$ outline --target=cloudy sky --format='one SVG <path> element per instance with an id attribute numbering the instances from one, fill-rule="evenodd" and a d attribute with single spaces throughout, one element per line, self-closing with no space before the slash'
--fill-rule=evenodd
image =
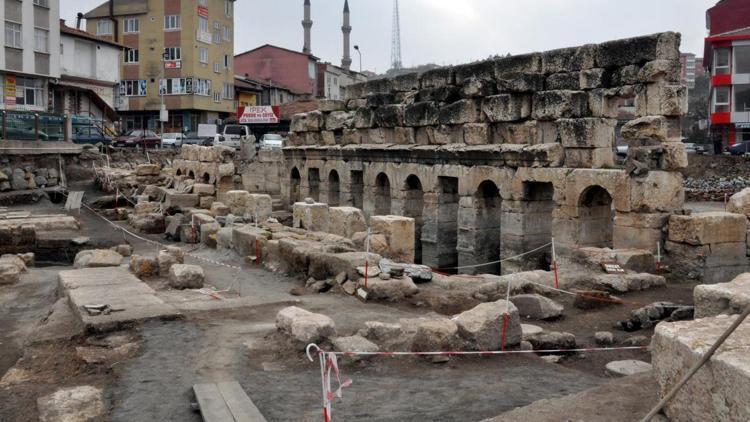
<path id="1" fill-rule="evenodd" d="M 512 54 L 566 47 L 670 30 L 683 33 L 682 51 L 702 55 L 705 26 L 705 10 L 715 4 L 716 0 L 409 0 L 400 0 L 402 59 L 405 66 L 428 63 L 453 64 L 485 58 L 497 54 Z M 303 40 L 302 26 L 303 0 L 236 0 L 235 50 L 241 52 L 268 43 L 301 51 Z M 352 44 L 359 44 L 363 55 L 363 68 L 381 73 L 389 68 L 392 25 L 392 0 L 350 0 L 352 32 Z M 323 60 L 338 64 L 342 55 L 341 16 L 344 0 L 311 0 L 313 25 L 312 34 L 312 51 Z M 61 16 L 72 25 L 78 11 L 86 12 L 104 0 L 61 0 Z M 358 65 L 357 53 L 352 51 L 355 69 Z"/>

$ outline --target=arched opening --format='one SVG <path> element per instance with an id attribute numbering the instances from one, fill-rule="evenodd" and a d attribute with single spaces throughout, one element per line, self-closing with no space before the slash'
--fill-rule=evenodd
<path id="1" fill-rule="evenodd" d="M 292 169 L 290 179 L 290 203 L 293 204 L 301 201 L 300 194 L 301 176 L 299 171 L 296 167 Z"/>
<path id="2" fill-rule="evenodd" d="M 376 177 L 375 196 L 375 202 L 374 215 L 391 215 L 391 191 L 389 178 L 385 173 L 381 173 Z"/>
<path id="3" fill-rule="evenodd" d="M 359 209 L 363 209 L 364 191 L 364 180 L 363 171 L 354 170 L 350 172 L 350 177 L 351 181 L 350 185 L 350 189 L 352 206 Z"/>
<path id="4" fill-rule="evenodd" d="M 579 201 L 579 236 L 578 245 L 605 248 L 612 248 L 613 244 L 612 240 L 613 226 L 613 204 L 612 197 L 608 191 L 600 186 L 596 185 L 587 188 L 582 192 Z"/>
<path id="5" fill-rule="evenodd" d="M 179 167 L 176 171 L 176 176 L 181 176 L 182 174 L 181 168 L 180 170 Z"/>
<path id="6" fill-rule="evenodd" d="M 191 170 L 190 172 L 189 170 L 188 177 L 190 179 L 195 179 L 195 173 Z"/>
<path id="7" fill-rule="evenodd" d="M 329 174 L 328 181 L 328 202 L 329 206 L 334 207 L 338 207 L 340 204 L 340 179 L 338 174 L 336 170 L 331 170 Z"/>
<path id="8" fill-rule="evenodd" d="M 309 196 L 318 203 L 320 200 L 320 174 L 319 169 L 315 168 L 309 168 L 308 170 L 308 174 Z"/>
<path id="9" fill-rule="evenodd" d="M 210 175 L 208 173 L 204 173 L 202 177 L 202 183 L 207 184 L 209 184 L 210 180 Z"/>
<path id="10" fill-rule="evenodd" d="M 535 249 L 550 242 L 552 235 L 552 214 L 555 206 L 554 201 L 554 188 L 552 183 L 546 182 L 523 182 L 523 201 L 521 205 L 523 224 L 523 236 L 522 249 L 516 252 L 521 253 Z M 551 248 L 544 248 L 536 252 L 524 256 L 520 270 L 549 270 L 551 263 Z"/>
<path id="11" fill-rule="evenodd" d="M 424 192 L 421 182 L 418 177 L 414 175 L 410 175 L 406 180 L 404 188 L 405 194 L 404 216 L 414 218 L 415 222 L 415 263 L 422 264 L 422 246 L 421 235 L 424 222 L 423 216 L 424 202 Z"/>
<path id="12" fill-rule="evenodd" d="M 422 255 L 423 263 L 438 268 L 447 273 L 456 273 L 455 268 L 458 264 L 458 252 L 457 248 L 458 240 L 459 185 L 459 180 L 455 177 L 439 176 L 437 190 L 438 196 L 437 200 L 436 225 L 430 232 L 434 232 L 434 237 L 428 237 L 422 242 L 423 248 Z"/>
<path id="13" fill-rule="evenodd" d="M 477 265 L 499 260 L 501 245 L 501 199 L 499 189 L 494 182 L 486 180 L 479 185 L 474 195 L 474 215 L 475 219 L 474 228 L 474 253 Z M 500 264 L 496 263 L 470 269 L 468 273 L 485 273 L 500 274 Z"/>

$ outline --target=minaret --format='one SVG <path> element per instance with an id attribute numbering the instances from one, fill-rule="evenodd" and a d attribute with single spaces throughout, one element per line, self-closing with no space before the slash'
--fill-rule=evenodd
<path id="1" fill-rule="evenodd" d="M 304 20 L 302 21 L 302 25 L 304 29 L 304 41 L 303 52 L 311 55 L 311 28 L 313 24 L 311 17 L 311 9 L 310 0 L 304 0 Z"/>
<path id="2" fill-rule="evenodd" d="M 348 0 L 345 0 L 344 8 L 343 13 L 343 24 L 342 28 L 343 36 L 343 49 L 342 68 L 349 70 L 351 65 L 352 61 L 350 54 L 350 36 L 352 29 L 350 25 L 350 12 L 348 2 Z"/>

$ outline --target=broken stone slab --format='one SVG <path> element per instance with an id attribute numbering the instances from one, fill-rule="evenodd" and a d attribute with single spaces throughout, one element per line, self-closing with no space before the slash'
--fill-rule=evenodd
<path id="1" fill-rule="evenodd" d="M 406 298 L 413 296 L 419 292 L 419 289 L 413 281 L 407 276 L 402 278 L 393 278 L 384 280 L 381 278 L 372 278 L 368 280 L 367 293 L 368 291 L 368 299 L 377 300 L 385 300 L 393 302 L 400 301 Z M 380 273 L 381 276 L 387 273 Z"/>
<path id="2" fill-rule="evenodd" d="M 750 188 L 746 188 L 741 191 L 732 195 L 729 199 L 727 203 L 727 212 L 745 215 L 746 217 L 750 218 Z"/>
<path id="3" fill-rule="evenodd" d="M 750 324 L 741 324 L 711 358 L 676 395 L 665 407 L 665 412 L 670 420 L 679 422 L 684 421 L 712 420 L 741 421 L 750 420 L 750 408 L 747 404 L 747 398 L 750 391 L 750 356 L 747 352 L 747 346 L 750 342 Z M 661 324 L 657 325 L 652 342 L 652 361 L 654 377 L 658 383 L 660 397 L 664 397 L 696 362 L 702 358 L 708 349 L 738 316 L 719 315 L 695 320 Z"/>
<path id="4" fill-rule="evenodd" d="M 174 288 L 179 289 L 199 289 L 203 287 L 204 279 L 204 272 L 202 267 L 196 265 L 174 264 L 169 268 L 169 285 Z"/>
<path id="5" fill-rule="evenodd" d="M 367 226 L 366 219 L 362 210 L 352 207 L 329 207 L 330 223 L 330 232 L 342 236 L 342 237 L 353 238 L 354 234 L 358 232 L 362 232 L 367 230 Z"/>
<path id="6" fill-rule="evenodd" d="M 622 376 L 629 376 L 652 371 L 652 365 L 649 363 L 637 360 L 622 360 L 618 361 L 613 361 L 606 364 L 605 367 L 607 372 L 613 375 Z"/>
<path id="7" fill-rule="evenodd" d="M 139 232 L 147 234 L 159 234 L 164 233 L 166 227 L 164 214 L 159 213 L 150 213 L 142 215 L 131 215 L 128 217 L 128 221 L 131 226 Z"/>
<path id="8" fill-rule="evenodd" d="M 529 337 L 539 334 L 543 332 L 542 328 L 538 326 L 530 324 L 521 324 L 522 336 L 524 340 L 528 338 Z"/>
<path id="9" fill-rule="evenodd" d="M 87 250 L 79 252 L 74 259 L 74 268 L 78 269 L 85 268 L 110 267 L 115 267 L 121 265 L 123 260 L 123 256 L 116 252 L 108 249 L 98 249 L 94 250 Z"/>
<path id="10" fill-rule="evenodd" d="M 652 273 L 656 272 L 656 260 L 653 253 L 647 250 L 635 249 L 628 249 L 624 250 L 615 250 L 615 257 L 616 261 L 622 268 L 639 273 Z"/>
<path id="11" fill-rule="evenodd" d="M 410 341 L 402 329 L 400 324 L 394 323 L 386 323 L 375 321 L 368 321 L 363 328 L 359 330 L 358 334 L 363 337 L 376 344 L 380 349 L 388 351 L 407 350 L 406 344 Z"/>
<path id="12" fill-rule="evenodd" d="M 634 310 L 630 314 L 630 319 L 618 322 L 617 326 L 625 331 L 631 332 L 645 328 L 651 328 L 662 320 L 673 321 L 684 320 L 693 318 L 693 306 L 688 306 L 680 305 L 670 302 L 656 302 Z"/>
<path id="13" fill-rule="evenodd" d="M 103 420 L 107 411 L 107 408 L 104 403 L 104 395 L 101 389 L 91 386 L 83 386 L 69 387 L 60 389 L 49 395 L 37 398 L 37 407 L 40 422 L 79 422 L 97 420 Z"/>
<path id="14" fill-rule="evenodd" d="M 606 331 L 595 332 L 594 337 L 595 343 L 600 346 L 611 346 L 614 342 L 614 337 L 612 332 Z"/>
<path id="15" fill-rule="evenodd" d="M 416 283 L 425 283 L 431 281 L 433 277 L 432 269 L 425 265 L 413 264 L 397 263 L 389 259 L 384 258 L 379 261 L 379 271 L 391 273 L 392 267 L 397 266 L 403 268 L 403 274 L 411 278 Z"/>
<path id="16" fill-rule="evenodd" d="M 576 349 L 576 338 L 573 334 L 565 332 L 544 332 L 530 337 L 525 340 L 530 342 L 533 346 L 534 350 L 547 350 L 570 349 Z"/>
<path id="17" fill-rule="evenodd" d="M 611 292 L 620 293 L 647 290 L 653 288 L 666 287 L 666 281 L 665 277 L 657 275 L 645 273 L 639 273 L 637 274 L 605 274 L 597 275 L 594 279 L 594 288 L 604 290 Z"/>
<path id="18" fill-rule="evenodd" d="M 701 285 L 696 286 L 693 292 L 693 296 L 695 307 L 695 318 L 702 318 L 724 314 L 739 314 L 748 306 L 750 306 L 750 273 L 745 273 L 739 275 L 729 282 L 725 283 Z"/>
<path id="19" fill-rule="evenodd" d="M 319 343 L 337 336 L 334 322 L 329 316 L 313 313 L 294 306 L 282 309 L 278 313 L 276 319 L 276 326 L 279 331 L 290 337 L 296 347 L 300 350 L 304 350 L 307 345 L 311 343 Z"/>
<path id="20" fill-rule="evenodd" d="M 159 274 L 162 276 L 168 276 L 170 273 L 170 269 L 173 265 L 177 264 L 181 264 L 184 262 L 184 258 L 182 255 L 170 250 L 160 250 L 157 255 L 157 261 L 159 269 Z"/>
<path id="21" fill-rule="evenodd" d="M 746 242 L 747 218 L 744 214 L 736 214 L 725 212 L 706 212 L 687 215 L 671 215 L 669 221 L 669 241 L 694 245 L 703 245 L 734 242 Z"/>
<path id="22" fill-rule="evenodd" d="M 223 217 L 229 215 L 231 211 L 230 208 L 221 202 L 213 202 L 211 205 L 210 209 L 210 213 L 215 217 Z"/>
<path id="23" fill-rule="evenodd" d="M 510 297 L 510 301 L 516 306 L 520 315 L 527 318 L 545 320 L 559 318 L 563 314 L 564 307 L 558 303 L 544 296 L 537 294 L 524 294 Z"/>
<path id="24" fill-rule="evenodd" d="M 334 351 L 339 352 L 357 352 L 374 353 L 380 351 L 377 345 L 363 337 L 359 335 L 355 335 L 353 336 L 333 338 L 331 341 L 332 342 Z M 345 356 L 355 362 L 372 358 L 374 355 L 356 355 Z"/>
<path id="25" fill-rule="evenodd" d="M 456 323 L 446 318 L 440 319 L 429 319 L 423 320 L 418 323 L 412 344 L 412 351 L 419 352 L 452 351 L 457 350 L 461 342 L 458 333 L 458 327 Z"/>
<path id="26" fill-rule="evenodd" d="M 7 263 L 0 263 L 0 285 L 5 285 L 18 283 L 20 281 L 21 269 L 17 266 L 13 264 Z"/>
<path id="27" fill-rule="evenodd" d="M 322 203 L 315 203 L 299 202 L 294 204 L 292 208 L 293 218 L 293 228 L 301 228 L 310 231 L 329 232 L 330 216 L 329 205 Z"/>
<path id="28" fill-rule="evenodd" d="M 137 255 L 131 255 L 129 265 L 131 271 L 138 277 L 147 277 L 154 276 L 159 274 L 159 267 L 158 262 L 156 257 L 145 256 Z"/>
<path id="29" fill-rule="evenodd" d="M 387 216 L 374 216 L 370 217 L 370 227 L 372 232 L 381 234 L 385 236 L 387 240 L 388 248 L 387 252 L 381 255 L 385 257 L 408 263 L 414 263 L 415 231 L 415 222 L 414 218 L 389 215 Z"/>
<path id="30" fill-rule="evenodd" d="M 505 346 L 516 345 L 521 341 L 522 333 L 518 309 L 510 302 L 503 300 L 480 304 L 473 308 L 458 315 L 455 319 L 461 337 L 466 343 L 466 348 L 470 350 L 498 350 L 502 347 L 501 340 L 504 315 L 508 315 L 506 330 Z"/>

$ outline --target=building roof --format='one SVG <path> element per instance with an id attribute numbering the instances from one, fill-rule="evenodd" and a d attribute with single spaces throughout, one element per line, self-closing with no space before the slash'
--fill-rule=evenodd
<path id="1" fill-rule="evenodd" d="M 116 16 L 145 14 L 148 13 L 148 0 L 113 0 L 114 4 L 113 3 L 114 15 Z M 84 14 L 84 18 L 98 18 L 110 16 L 110 1 L 106 1 L 89 12 Z"/>
<path id="2" fill-rule="evenodd" d="M 64 19 L 60 19 L 60 30 L 61 34 L 65 34 L 85 39 L 99 43 L 106 44 L 119 48 L 125 48 L 125 46 L 121 44 L 95 35 L 85 31 L 67 26 Z"/>
<path id="3" fill-rule="evenodd" d="M 296 95 L 305 95 L 305 93 L 296 92 L 292 89 L 272 80 L 268 81 L 269 80 L 264 81 L 258 80 L 248 77 L 239 75 L 235 75 L 235 86 L 237 86 L 238 82 L 244 85 L 249 87 L 253 85 L 263 88 L 264 87 L 280 89 L 287 91 Z"/>
<path id="4" fill-rule="evenodd" d="M 280 50 L 287 52 L 296 54 L 306 56 L 315 61 L 319 60 L 319 58 L 311 54 L 293 50 L 269 44 L 265 44 L 255 48 L 235 55 L 237 57 L 255 52 L 259 50 L 268 48 Z"/>

